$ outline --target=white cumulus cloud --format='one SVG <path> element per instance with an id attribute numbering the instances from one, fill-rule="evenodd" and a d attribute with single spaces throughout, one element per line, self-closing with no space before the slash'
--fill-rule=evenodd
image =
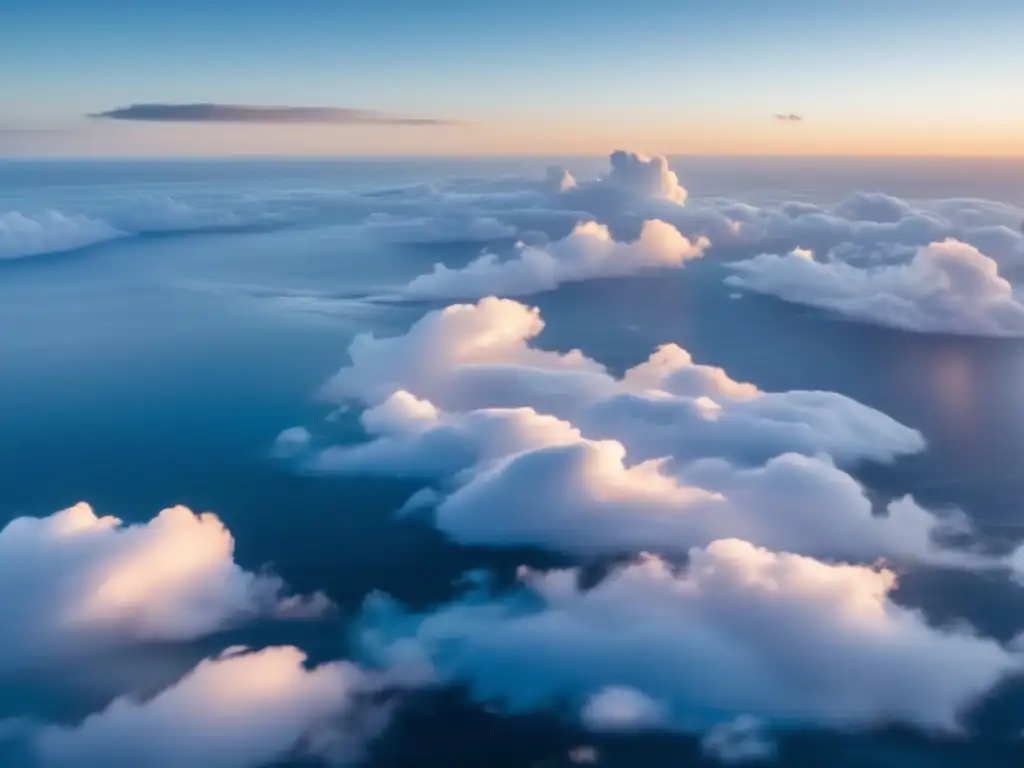
<path id="1" fill-rule="evenodd" d="M 477 698 L 519 712 L 575 705 L 584 708 L 612 688 L 626 688 L 656 704 L 668 727 L 699 731 L 749 715 L 769 725 L 818 725 L 853 728 L 897 721 L 928 729 L 959 730 L 963 712 L 1021 665 L 1018 655 L 964 628 L 931 627 L 922 615 L 891 600 L 897 577 L 885 568 L 832 564 L 802 556 L 769 551 L 740 540 L 721 540 L 689 552 L 689 564 L 683 571 L 650 554 L 615 570 L 589 589 L 581 588 L 578 569 L 522 573 L 523 590 L 501 597 L 478 594 L 423 615 L 411 616 L 386 599 L 377 598 L 367 603 L 362 641 L 383 659 L 399 653 L 431 660 L 442 677 L 467 684 Z M 646 712 L 634 695 L 619 695 L 605 714 Z"/>
<path id="2" fill-rule="evenodd" d="M 427 314 L 404 335 L 390 338 L 359 337 L 350 348 L 351 363 L 329 382 L 324 393 L 342 402 L 350 398 L 362 405 L 366 442 L 325 448 L 305 459 L 315 469 L 430 478 L 441 486 L 417 496 L 410 507 L 433 506 L 436 526 L 459 542 L 495 546 L 530 545 L 579 554 L 630 553 L 638 549 L 678 553 L 723 537 L 739 536 L 761 545 L 815 555 L 869 561 L 879 557 L 963 564 L 978 562 L 967 555 L 937 546 L 938 534 L 963 524 L 961 517 L 934 515 L 907 498 L 891 503 L 887 515 L 876 515 L 865 489 L 834 462 L 887 461 L 924 449 L 920 434 L 848 398 L 825 392 L 764 393 L 752 384 L 734 380 L 721 368 L 699 364 L 677 345 L 665 345 L 619 379 L 578 351 L 563 353 L 535 348 L 532 342 L 544 328 L 539 312 L 514 301 L 488 298 L 474 305 L 456 305 Z"/>
<path id="3" fill-rule="evenodd" d="M 615 150 L 609 157 L 610 170 L 596 180 L 578 181 L 552 170 L 548 171 L 548 180 L 559 179 L 559 192 L 567 196 L 572 203 L 597 212 L 613 210 L 617 207 L 628 210 L 633 203 L 647 200 L 663 202 L 680 207 L 687 201 L 688 192 L 680 183 L 676 173 L 672 171 L 666 158 L 659 156 L 651 157 L 625 150 Z"/>
<path id="4" fill-rule="evenodd" d="M 30 736 L 39 768 L 140 768 L 179 768 L 183 766 L 229 768 L 256 768 L 299 752 L 329 757 L 335 764 L 358 760 L 366 744 L 388 724 L 388 702 L 378 700 L 395 681 L 345 662 L 331 662 L 308 668 L 305 654 L 293 647 L 269 647 L 259 651 L 232 649 L 215 658 L 203 661 L 178 682 L 147 701 L 120 697 L 103 710 L 72 726 L 45 725 Z"/>
<path id="5" fill-rule="evenodd" d="M 672 473 L 661 459 L 630 465 L 621 442 L 583 440 L 571 445 L 550 447 L 516 454 L 494 468 L 482 470 L 438 504 L 435 514 L 438 527 L 460 542 L 498 546 L 534 545 L 583 555 L 626 554 L 642 549 L 677 554 L 723 537 L 737 536 L 758 544 L 820 556 L 864 561 L 884 556 L 897 559 L 972 564 L 973 558 L 940 548 L 934 541 L 939 532 L 955 528 L 958 521 L 945 521 L 906 498 L 890 503 L 886 515 L 876 515 L 865 491 L 851 476 L 823 458 L 786 454 L 773 458 L 763 466 L 743 470 L 722 459 L 703 459 Z"/>
<path id="6" fill-rule="evenodd" d="M 533 343 L 545 326 L 538 310 L 512 300 L 485 298 L 475 304 L 459 304 L 426 314 L 404 335 L 382 339 L 366 334 L 356 337 L 349 349 L 350 361 L 321 390 L 326 399 L 341 403 L 353 400 L 373 408 L 402 390 L 450 414 L 485 408 L 529 408 L 575 424 L 589 437 L 622 440 L 633 454 L 647 458 L 719 455 L 751 461 L 790 451 L 829 454 L 845 462 L 866 458 L 883 461 L 924 449 L 922 436 L 880 413 L 833 392 L 764 393 L 752 384 L 734 381 L 720 368 L 695 363 L 687 351 L 673 344 L 664 345 L 618 381 L 599 363 L 574 350 L 563 353 L 539 349 Z"/>
<path id="7" fill-rule="evenodd" d="M 428 402 L 400 389 L 382 405 L 364 412 L 362 420 L 368 434 L 377 438 L 368 442 L 326 448 L 317 454 L 309 468 L 326 471 L 427 477 L 453 475 L 463 470 L 533 448 L 571 443 L 580 439 L 580 432 L 570 424 L 548 415 L 540 414 L 530 408 L 492 408 L 452 414 L 441 413 Z"/>
<path id="8" fill-rule="evenodd" d="M 432 272 L 415 278 L 403 290 L 404 295 L 419 298 L 478 298 L 490 295 L 517 296 L 551 290 L 563 283 L 599 278 L 626 276 L 647 268 L 680 266 L 687 260 L 700 257 L 709 244 L 705 237 L 691 242 L 673 226 L 657 219 L 644 222 L 637 240 L 630 242 L 616 242 L 606 226 L 592 221 L 578 224 L 566 238 L 543 245 L 520 244 L 511 258 L 503 260 L 495 253 L 486 253 L 462 268 L 452 269 L 437 263 Z"/>
<path id="9" fill-rule="evenodd" d="M 258 615 L 314 613 L 326 606 L 326 599 L 319 595 L 309 600 L 286 596 L 283 582 L 274 576 L 247 572 L 233 561 L 234 542 L 230 533 L 213 513 L 197 515 L 182 506 L 166 509 L 146 524 L 126 525 L 114 517 L 98 517 L 87 504 L 80 504 L 44 518 L 18 517 L 0 530 L 0 601 L 6 618 L 0 625 L 0 669 L 20 667 L 85 654 L 93 650 L 135 641 L 192 639 Z"/>
<path id="10" fill-rule="evenodd" d="M 782 256 L 766 254 L 730 265 L 735 274 L 726 280 L 731 285 L 778 296 L 784 300 L 825 308 L 854 319 L 913 331 L 994 336 L 1024 336 L 1024 304 L 1019 303 L 1010 282 L 1000 276 L 997 263 L 970 245 L 954 240 L 945 240 L 920 248 L 908 263 L 860 266 L 834 257 L 821 262 L 795 253 Z"/>

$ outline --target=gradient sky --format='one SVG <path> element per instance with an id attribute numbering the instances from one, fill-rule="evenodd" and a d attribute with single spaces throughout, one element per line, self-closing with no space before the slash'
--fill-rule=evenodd
<path id="1" fill-rule="evenodd" d="M 215 154 L 263 153 L 448 154 L 598 154 L 620 145 L 651 153 L 1024 155 L 1024 4 L 1018 0 L 633 0 L 613 3 L 606 0 L 245 0 L 5 0 L 0 5 L 0 155 Z M 146 123 L 85 118 L 88 114 L 146 102 L 314 106 L 359 108 L 461 121 L 459 125 L 393 126 Z M 778 121 L 776 113 L 802 115 L 802 121 Z"/>

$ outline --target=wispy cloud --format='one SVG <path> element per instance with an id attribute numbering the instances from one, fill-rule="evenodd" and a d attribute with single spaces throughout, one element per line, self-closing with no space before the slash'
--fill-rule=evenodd
<path id="1" fill-rule="evenodd" d="M 206 103 L 180 104 L 144 103 L 121 107 L 90 115 L 89 117 L 131 121 L 164 122 L 253 123 L 283 123 L 428 126 L 456 124 L 455 121 L 429 117 L 403 115 L 360 109 L 333 107 L 265 106 Z"/>
<path id="2" fill-rule="evenodd" d="M 776 113 L 774 116 L 775 120 L 787 123 L 795 123 L 802 122 L 804 119 L 803 115 L 794 113 Z"/>

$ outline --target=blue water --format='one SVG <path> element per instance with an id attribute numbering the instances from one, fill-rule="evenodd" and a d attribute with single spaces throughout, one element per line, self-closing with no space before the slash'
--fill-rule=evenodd
<path id="1" fill-rule="evenodd" d="M 411 487 L 395 480 L 300 476 L 269 455 L 273 439 L 282 429 L 323 417 L 328 410 L 312 394 L 344 362 L 346 345 L 357 332 L 399 333 L 432 306 L 363 301 L 401 285 L 439 260 L 458 265 L 475 255 L 484 243 L 458 238 L 388 242 L 354 235 L 350 228 L 397 190 L 459 176 L 540 175 L 550 159 L 477 161 L 168 161 L 0 162 L 0 210 L 33 214 L 53 209 L 111 223 L 121 234 L 61 252 L 0 261 L 0 524 L 20 515 L 45 515 L 81 500 L 128 521 L 145 520 L 176 502 L 220 514 L 238 541 L 236 560 L 250 570 L 268 563 L 300 592 L 323 588 L 343 609 L 340 619 L 321 628 L 260 627 L 237 634 L 247 643 L 300 642 L 324 657 L 345 653 L 345 619 L 374 588 L 423 605 L 451 597 L 456 576 L 468 569 L 551 561 L 539 554 L 457 548 L 420 523 L 392 519 Z M 707 262 L 674 274 L 575 284 L 533 298 L 548 323 L 540 343 L 560 350 L 576 346 L 617 371 L 636 364 L 658 343 L 676 340 L 704 361 L 769 390 L 824 389 L 845 393 L 924 432 L 930 451 L 889 468 L 863 467 L 862 475 L 880 495 L 912 492 L 930 505 L 961 505 L 996 551 L 1024 539 L 1024 386 L 1024 342 L 917 335 L 850 323 L 763 296 L 731 301 L 717 265 Z M 683 160 L 675 164 L 695 195 L 738 195 L 754 201 L 793 198 L 831 201 L 856 188 L 872 188 L 912 196 L 980 196 L 1023 204 L 1020 170 L 962 161 L 924 167 L 842 162 Z M 375 764 L 433 766 L 558 765 L 581 736 L 551 717 L 502 719 L 483 713 L 449 692 L 412 708 L 380 747 Z M 903 732 L 855 736 L 797 734 L 782 746 L 782 763 L 794 765 L 1020 765 L 1021 747 L 1003 739 L 1024 729 L 1020 692 L 1009 689 L 977 714 L 982 736 L 969 743 L 946 743 Z M 0 716 L 79 717 L 114 695 L 128 678 L 144 689 L 167 684 L 210 647 L 199 642 L 192 647 L 149 649 L 47 679 L 11 679 L 0 686 Z M 940 620 L 962 617 L 1003 640 L 1024 629 L 1024 594 L 1010 585 L 961 573 L 915 573 L 901 584 L 901 597 Z M 607 765 L 687 765 L 699 759 L 692 739 L 632 736 L 602 743 Z M 569 160 L 569 167 L 584 176 L 604 161 Z"/>

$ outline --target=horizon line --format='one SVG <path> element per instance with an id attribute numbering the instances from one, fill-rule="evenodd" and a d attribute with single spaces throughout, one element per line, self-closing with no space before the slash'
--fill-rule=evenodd
<path id="1" fill-rule="evenodd" d="M 288 160 L 292 161 L 341 160 L 467 160 L 514 159 L 606 159 L 613 150 L 601 153 L 566 152 L 562 153 L 536 153 L 520 152 L 472 154 L 468 153 L 329 153 L 325 154 L 281 153 L 186 153 L 104 155 L 100 154 L 74 154 L 68 155 L 48 154 L 32 155 L 26 154 L 0 155 L 0 161 L 106 161 L 201 160 Z M 812 153 L 720 153 L 657 152 L 640 154 L 656 157 L 716 159 L 847 160 L 1024 160 L 1024 152 L 1013 154 L 870 154 L 862 153 L 840 154 Z"/>

